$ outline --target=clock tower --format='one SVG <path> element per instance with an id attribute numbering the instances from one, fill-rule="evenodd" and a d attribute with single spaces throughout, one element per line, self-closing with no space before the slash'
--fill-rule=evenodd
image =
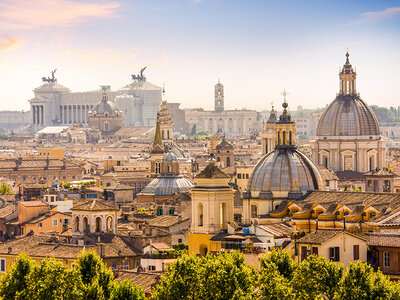
<path id="1" fill-rule="evenodd" d="M 224 111 L 224 86 L 220 83 L 219 79 L 218 82 L 215 86 L 215 112 L 220 112 Z"/>

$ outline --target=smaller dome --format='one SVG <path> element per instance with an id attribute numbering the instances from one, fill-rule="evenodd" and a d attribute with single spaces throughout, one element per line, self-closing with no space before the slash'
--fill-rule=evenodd
<path id="1" fill-rule="evenodd" d="M 113 114 L 120 111 L 118 107 L 112 102 L 108 100 L 108 98 L 107 94 L 103 94 L 103 96 L 102 100 L 95 105 L 92 110 L 92 112 L 96 112 L 98 114 L 103 114 L 106 112 L 110 114 Z"/>
<path id="2" fill-rule="evenodd" d="M 169 151 L 163 158 L 162 161 L 165 162 L 176 162 L 178 161 L 176 156 L 173 152 Z"/>
<path id="3" fill-rule="evenodd" d="M 182 176 L 159 176 L 151 181 L 141 192 L 140 194 L 149 194 L 157 196 L 171 195 L 175 193 L 182 193 L 190 191 L 194 187 L 191 181 Z"/>

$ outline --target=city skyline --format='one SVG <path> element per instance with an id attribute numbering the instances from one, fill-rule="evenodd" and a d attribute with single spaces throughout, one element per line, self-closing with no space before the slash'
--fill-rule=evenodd
<path id="1" fill-rule="evenodd" d="M 344 64 L 346 48 L 350 53 L 350 62 L 358 69 L 357 90 L 369 105 L 397 106 L 400 87 L 397 83 L 400 73 L 400 51 L 399 26 L 400 8 L 395 1 L 362 1 L 323 3 L 317 1 L 276 3 L 268 1 L 254 1 L 248 2 L 220 0 L 134 1 L 80 1 L 60 0 L 50 3 L 40 0 L 30 2 L 2 0 L 0 4 L 0 56 L 3 99 L 0 110 L 28 110 L 28 99 L 33 97 L 33 89 L 41 84 L 41 78 L 50 74 L 50 70 L 57 68 L 58 82 L 74 91 L 96 90 L 101 85 L 111 85 L 114 91 L 130 83 L 130 75 L 138 73 L 141 67 L 148 66 L 145 75 L 149 81 L 160 86 L 166 85 L 166 100 L 181 103 L 182 108 L 197 107 L 213 109 L 214 85 L 220 79 L 225 86 L 225 105 L 227 109 L 244 108 L 262 110 L 269 109 L 271 102 L 280 107 L 282 89 L 289 91 L 288 102 L 293 111 L 299 104 L 306 108 L 324 107 L 333 100 L 339 89 L 338 69 Z"/>

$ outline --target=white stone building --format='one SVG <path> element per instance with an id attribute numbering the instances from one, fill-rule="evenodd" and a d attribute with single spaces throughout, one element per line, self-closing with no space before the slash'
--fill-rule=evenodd
<path id="1" fill-rule="evenodd" d="M 29 100 L 30 104 L 31 122 L 32 130 L 35 132 L 47 126 L 56 125 L 67 125 L 79 122 L 83 124 L 88 124 L 88 114 L 96 103 L 101 99 L 103 92 L 106 90 L 110 101 L 114 102 L 123 113 L 123 121 L 125 126 L 155 126 L 156 115 L 161 102 L 161 88 L 147 82 L 142 69 L 141 74 L 132 76 L 132 82 L 121 89 L 116 91 L 111 91 L 109 86 L 102 87 L 103 90 L 83 92 L 72 92 L 66 87 L 58 83 L 52 71 L 52 78 L 42 78 L 43 84 L 33 90 L 35 97 Z"/>

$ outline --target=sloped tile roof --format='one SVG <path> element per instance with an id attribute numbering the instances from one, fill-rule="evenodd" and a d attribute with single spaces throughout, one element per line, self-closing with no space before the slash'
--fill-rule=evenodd
<path id="1" fill-rule="evenodd" d="M 297 243 L 310 244 L 322 244 L 341 234 L 345 233 L 360 238 L 358 239 L 362 239 L 364 238 L 349 233 L 342 230 L 331 230 L 321 229 L 314 232 L 310 233 L 296 241 Z"/>
<path id="2" fill-rule="evenodd" d="M 206 168 L 197 175 L 196 174 L 195 178 L 229 178 L 229 175 L 226 174 L 217 167 L 218 166 L 212 165 L 208 165 Z"/>
<path id="3" fill-rule="evenodd" d="M 386 233 L 365 233 L 365 237 L 369 246 L 393 247 L 400 248 L 400 234 Z"/>
<path id="4" fill-rule="evenodd" d="M 71 210 L 74 211 L 108 211 L 112 210 L 117 211 L 119 210 L 114 207 L 113 202 L 95 199 L 94 200 L 90 200 L 81 202 L 74 206 Z"/>

